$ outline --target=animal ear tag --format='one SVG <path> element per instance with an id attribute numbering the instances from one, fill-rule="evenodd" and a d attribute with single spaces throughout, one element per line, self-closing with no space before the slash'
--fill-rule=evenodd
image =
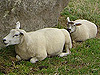
<path id="1" fill-rule="evenodd" d="M 19 20 L 16 24 L 16 29 L 20 29 L 20 23 Z"/>
<path id="2" fill-rule="evenodd" d="M 77 26 L 83 25 L 80 23 L 75 23 L 76 27 Z"/>

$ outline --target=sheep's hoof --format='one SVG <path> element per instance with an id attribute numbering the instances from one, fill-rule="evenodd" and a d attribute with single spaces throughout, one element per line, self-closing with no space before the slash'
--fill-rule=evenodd
<path id="1" fill-rule="evenodd" d="M 16 57 L 18 60 L 22 60 L 21 59 L 17 54 Z"/>
<path id="2" fill-rule="evenodd" d="M 59 57 L 67 56 L 67 55 L 71 53 L 62 53 L 58 55 L 60 56 Z"/>
<path id="3" fill-rule="evenodd" d="M 30 61 L 32 63 L 37 63 L 35 62 L 39 60 L 35 58 L 31 58 Z"/>
<path id="4" fill-rule="evenodd" d="M 69 54 L 71 54 L 71 51 L 68 51 L 70 52 L 66 52 Z"/>
<path id="5" fill-rule="evenodd" d="M 64 53 L 59 54 L 59 57 L 63 57 L 64 55 Z"/>

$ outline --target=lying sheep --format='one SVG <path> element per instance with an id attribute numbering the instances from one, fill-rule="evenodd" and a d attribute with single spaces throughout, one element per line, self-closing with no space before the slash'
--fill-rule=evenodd
<path id="1" fill-rule="evenodd" d="M 88 39 L 96 37 L 97 31 L 97 26 L 93 23 L 89 21 L 85 20 L 80 20 L 70 21 L 69 17 L 67 17 L 68 22 L 67 23 L 67 29 L 71 34 L 72 40 L 79 41 L 84 41 Z"/>
<path id="2" fill-rule="evenodd" d="M 8 35 L 3 39 L 3 42 L 7 45 L 5 46 L 11 45 L 15 45 L 15 50 L 17 54 L 16 57 L 19 60 L 23 59 L 26 60 L 30 59 L 31 64 L 32 63 L 36 63 L 36 61 L 43 60 L 48 56 L 46 55 L 52 56 L 57 55 L 61 57 L 66 56 L 71 53 L 70 50 L 72 47 L 72 45 L 70 35 L 68 31 L 64 29 L 50 28 L 46 28 L 31 32 L 27 32 L 21 29 L 19 29 L 20 27 L 20 22 L 17 22 L 16 29 L 12 29 Z M 65 51 L 66 49 L 67 53 L 63 53 L 63 49 L 65 45 Z"/>

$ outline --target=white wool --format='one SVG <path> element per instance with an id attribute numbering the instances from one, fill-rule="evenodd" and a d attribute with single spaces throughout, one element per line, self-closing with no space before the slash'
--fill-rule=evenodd
<path id="1" fill-rule="evenodd" d="M 97 33 L 97 26 L 93 23 L 89 21 L 85 20 L 81 20 L 80 18 L 80 20 L 70 21 L 69 16 L 67 19 L 68 23 L 67 21 L 67 30 L 70 32 L 72 40 L 77 41 L 84 41 L 91 38 L 95 38 Z"/>
<path id="2" fill-rule="evenodd" d="M 48 53 L 48 55 L 58 55 L 61 53 L 62 53 L 64 45 L 68 45 L 69 50 L 72 46 L 71 41 L 71 39 L 69 33 L 68 34 L 67 30 L 52 28 L 46 28 L 44 29 L 38 30 L 34 32 L 32 32 L 24 33 L 25 36 L 22 37 L 23 41 L 21 44 L 16 45 L 16 53 L 19 54 L 22 59 L 29 59 L 31 57 L 35 57 L 39 60 L 42 60 L 46 58 Z"/>
<path id="3" fill-rule="evenodd" d="M 85 20 L 77 20 L 73 22 L 75 23 L 79 22 L 83 25 L 77 26 L 76 27 L 76 31 L 72 33 L 71 34 L 73 40 L 78 41 L 84 41 L 91 38 L 95 38 L 97 33 L 97 26 L 93 23 L 89 21 Z"/>
<path id="4" fill-rule="evenodd" d="M 5 39 L 6 39 L 5 43 L 9 45 L 10 45 L 9 42 L 9 38 L 7 37 L 12 36 L 14 35 L 12 34 L 14 32 L 20 35 L 18 36 L 17 37 L 14 33 L 15 37 L 13 38 L 18 38 L 16 37 L 20 38 L 20 40 L 19 44 L 16 44 L 15 46 L 15 50 L 17 54 L 17 58 L 19 59 L 23 59 L 25 60 L 30 59 L 31 64 L 32 63 L 36 63 L 36 61 L 42 60 L 46 58 L 47 56 L 51 56 L 58 55 L 61 57 L 66 56 L 69 54 L 70 54 L 70 50 L 72 47 L 72 45 L 70 35 L 68 31 L 64 29 L 50 28 L 43 28 L 45 29 L 41 29 L 33 32 L 27 32 L 23 30 L 19 29 L 12 30 L 12 33 L 9 34 L 11 35 L 7 34 L 9 35 L 4 38 Z M 63 49 L 65 45 L 65 47 L 66 53 L 63 53 Z M 17 32 L 19 31 L 20 33 Z M 14 42 L 13 39 L 12 41 Z M 11 44 L 12 46 L 12 43 Z"/>

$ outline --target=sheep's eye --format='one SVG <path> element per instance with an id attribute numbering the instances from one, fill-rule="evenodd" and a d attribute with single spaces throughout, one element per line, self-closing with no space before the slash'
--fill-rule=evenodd
<path id="1" fill-rule="evenodd" d="M 13 35 L 16 36 L 18 36 L 18 34 Z"/>
<path id="2" fill-rule="evenodd" d="M 76 26 L 76 24 L 72 25 L 75 26 Z"/>
<path id="3" fill-rule="evenodd" d="M 17 36 L 18 36 L 18 34 L 16 34 L 12 37 Z"/>

